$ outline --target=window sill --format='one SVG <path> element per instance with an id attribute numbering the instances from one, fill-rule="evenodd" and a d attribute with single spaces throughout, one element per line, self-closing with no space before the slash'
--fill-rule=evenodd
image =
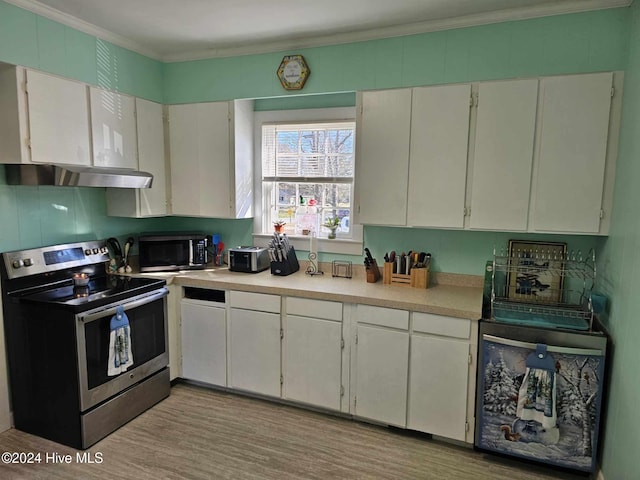
<path id="1" fill-rule="evenodd" d="M 363 252 L 363 240 L 340 238 L 333 239 L 321 238 L 316 238 L 317 249 L 319 253 L 329 253 L 361 256 Z M 287 235 L 290 242 L 297 251 L 304 251 L 309 252 L 310 248 L 310 236 Z M 254 243 L 261 246 L 266 246 L 273 235 L 271 234 L 263 234 L 253 233 Z"/>

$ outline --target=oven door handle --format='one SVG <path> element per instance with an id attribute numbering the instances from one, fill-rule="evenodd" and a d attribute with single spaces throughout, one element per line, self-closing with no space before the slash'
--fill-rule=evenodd
<path id="1" fill-rule="evenodd" d="M 551 345 L 546 345 L 546 351 L 564 354 L 592 356 L 603 356 L 603 350 L 568 347 L 564 347 Z M 535 351 L 537 344 L 535 343 L 520 341 L 510 339 L 487 334 L 482 335 L 483 340 L 504 345 L 533 350 Z"/>
<path id="2" fill-rule="evenodd" d="M 78 320 L 85 324 L 115 314 L 119 306 L 123 307 L 125 311 L 153 302 L 168 295 L 168 290 L 164 287 L 163 289 L 139 296 L 122 302 L 103 309 L 85 314 L 81 314 L 78 316 Z"/>

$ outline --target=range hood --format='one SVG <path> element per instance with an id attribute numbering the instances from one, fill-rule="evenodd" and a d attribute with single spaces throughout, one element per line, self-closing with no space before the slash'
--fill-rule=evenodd
<path id="1" fill-rule="evenodd" d="M 124 169 L 104 168 L 96 168 L 76 166 L 6 164 L 5 168 L 7 185 L 39 185 L 85 187 L 146 188 L 150 188 L 154 177 L 149 173 Z"/>

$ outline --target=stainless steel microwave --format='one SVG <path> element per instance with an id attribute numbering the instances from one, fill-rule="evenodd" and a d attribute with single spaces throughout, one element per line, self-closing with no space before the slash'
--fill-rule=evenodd
<path id="1" fill-rule="evenodd" d="M 209 236 L 201 233 L 164 233 L 160 234 L 145 234 L 139 237 L 139 264 L 141 272 L 170 271 L 197 269 L 204 269 L 208 261 L 208 256 Z"/>

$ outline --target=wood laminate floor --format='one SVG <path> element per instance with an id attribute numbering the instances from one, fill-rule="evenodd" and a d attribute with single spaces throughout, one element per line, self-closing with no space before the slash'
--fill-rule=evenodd
<path id="1" fill-rule="evenodd" d="M 172 387 L 171 396 L 87 450 L 95 460 L 97 452 L 102 455 L 102 464 L 81 464 L 76 461 L 77 450 L 15 430 L 0 433 L 0 452 L 39 452 L 43 460 L 46 454 L 72 455 L 73 461 L 69 464 L 0 464 L 0 479 L 110 479 L 247 479 L 251 480 L 350 479 L 505 480 L 582 479 L 586 478 L 484 455 L 470 449 L 432 440 L 425 436 L 414 435 L 288 406 L 182 384 Z"/>

